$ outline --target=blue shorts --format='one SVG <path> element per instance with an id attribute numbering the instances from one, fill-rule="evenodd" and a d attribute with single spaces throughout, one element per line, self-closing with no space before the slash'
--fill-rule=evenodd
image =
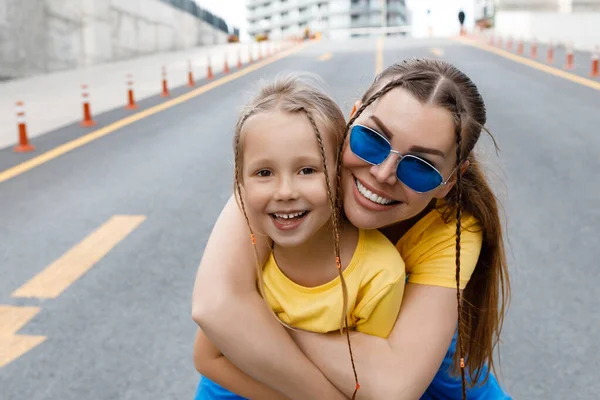
<path id="1" fill-rule="evenodd" d="M 231 392 L 205 377 L 202 377 L 197 388 L 196 394 L 193 400 L 216 400 L 220 399 L 237 400 L 248 400 Z"/>
<path id="2" fill-rule="evenodd" d="M 460 377 L 454 377 L 450 375 L 453 363 L 453 356 L 456 350 L 456 341 L 457 337 L 456 333 L 449 349 L 438 372 L 420 400 L 462 400 L 462 387 Z M 488 379 L 484 385 L 478 386 L 467 390 L 467 395 L 469 400 L 511 400 L 512 398 L 502 390 L 495 376 L 490 374 Z M 247 400 L 227 390 L 207 378 L 203 377 L 200 382 L 196 393 L 195 400 L 217 400 L 222 399 Z M 482 374 L 483 376 L 487 371 L 487 367 Z"/>
<path id="3" fill-rule="evenodd" d="M 462 386 L 460 377 L 455 377 L 450 375 L 453 365 L 453 357 L 456 350 L 456 346 L 457 334 L 455 334 L 449 349 L 443 361 L 441 366 L 430 385 L 420 400 L 462 400 Z M 472 388 L 467 390 L 467 396 L 469 400 L 511 400 L 512 398 L 503 391 L 494 375 L 490 374 L 488 380 L 481 386 L 476 385 Z M 480 375 L 484 376 L 487 372 L 487 365 Z"/>

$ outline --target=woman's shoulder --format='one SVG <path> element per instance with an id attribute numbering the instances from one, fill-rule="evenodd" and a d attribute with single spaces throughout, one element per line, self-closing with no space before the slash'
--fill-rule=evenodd
<path id="1" fill-rule="evenodd" d="M 397 249 L 405 258 L 408 253 L 412 253 L 416 251 L 420 253 L 428 253 L 442 247 L 449 245 L 454 245 L 456 238 L 456 216 L 452 209 L 442 201 L 438 201 L 437 206 L 424 216 L 404 234 L 396 244 Z M 483 233 L 479 221 L 471 214 L 467 212 L 463 212 L 461 216 L 461 242 L 469 243 L 474 241 L 476 245 L 479 243 L 479 248 Z"/>
<path id="2" fill-rule="evenodd" d="M 409 278 L 409 282 L 444 287 L 455 287 L 456 229 L 456 215 L 442 203 L 438 202 L 437 206 L 414 225 L 398 242 L 396 247 L 404 260 Z M 479 221 L 472 215 L 464 212 L 461 216 L 461 238 L 460 242 L 461 254 L 461 287 L 465 288 L 478 261 L 482 246 L 483 234 Z"/>

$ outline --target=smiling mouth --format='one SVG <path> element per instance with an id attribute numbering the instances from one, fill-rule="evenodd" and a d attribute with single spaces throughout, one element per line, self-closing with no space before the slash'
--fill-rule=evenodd
<path id="1" fill-rule="evenodd" d="M 280 226 L 288 226 L 296 224 L 307 216 L 309 212 L 308 210 L 303 210 L 305 211 L 300 211 L 292 213 L 273 213 L 269 214 L 272 219 Z"/>
<path id="2" fill-rule="evenodd" d="M 355 178 L 355 182 L 359 193 L 365 198 L 370 201 L 376 204 L 383 205 L 392 205 L 399 204 L 400 202 L 380 196 L 372 192 L 368 189 L 362 184 L 361 184 L 359 180 Z"/>

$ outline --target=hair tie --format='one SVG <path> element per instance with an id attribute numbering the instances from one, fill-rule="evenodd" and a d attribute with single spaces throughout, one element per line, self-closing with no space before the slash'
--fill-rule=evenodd
<path id="1" fill-rule="evenodd" d="M 256 239 L 254 235 L 255 234 L 250 234 L 251 240 L 253 245 L 256 245 Z"/>
<path id="2" fill-rule="evenodd" d="M 338 257 L 336 257 L 336 265 L 338 269 L 341 269 L 341 265 L 340 258 Z"/>

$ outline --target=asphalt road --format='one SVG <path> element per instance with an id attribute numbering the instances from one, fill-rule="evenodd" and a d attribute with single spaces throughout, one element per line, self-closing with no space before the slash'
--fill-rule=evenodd
<path id="1" fill-rule="evenodd" d="M 342 42 L 320 42 L 179 105 L 139 121 L 0 184 L 0 305 L 40 307 L 40 312 L 17 333 L 48 337 L 45 341 L 0 369 L 0 400 L 97 399 L 191 399 L 199 378 L 190 359 L 195 328 L 190 316 L 193 279 L 211 227 L 231 191 L 232 162 L 231 139 L 238 112 L 260 79 L 286 71 L 311 71 L 321 76 L 347 116 L 353 103 L 367 87 L 375 74 L 376 39 L 358 39 Z M 501 365 L 505 384 L 515 399 L 598 399 L 599 393 L 600 269 L 597 264 L 600 257 L 600 178 L 600 92 L 484 51 L 449 40 L 408 40 L 387 38 L 384 47 L 384 66 L 411 56 L 432 56 L 431 48 L 442 50 L 442 56 L 465 71 L 479 85 L 488 106 L 488 126 L 502 149 L 497 157 L 487 139 L 481 149 L 505 209 L 513 296 L 503 336 Z M 57 298 L 44 300 L 13 298 L 12 293 L 115 215 L 142 215 L 148 218 Z M 38 144 L 48 149 L 82 133 L 75 127 L 69 127 L 40 138 Z M 20 159 L 8 150 L 0 150 L 0 170 L 16 164 Z M 98 117 L 103 125 L 121 117 L 120 111 Z M 317 58 L 329 51 L 333 57 L 325 62 Z"/>

